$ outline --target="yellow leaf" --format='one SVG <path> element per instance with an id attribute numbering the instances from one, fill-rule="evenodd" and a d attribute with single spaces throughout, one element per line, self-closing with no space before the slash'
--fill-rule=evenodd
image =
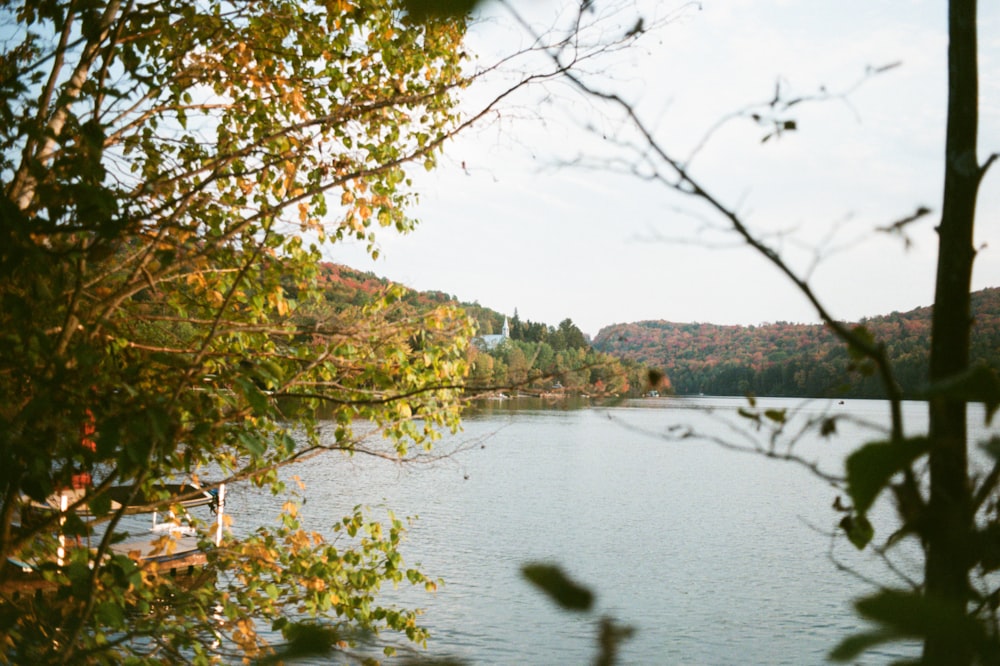
<path id="1" fill-rule="evenodd" d="M 189 286 L 206 287 L 206 281 L 203 275 L 199 273 L 190 273 L 184 278 Z"/>

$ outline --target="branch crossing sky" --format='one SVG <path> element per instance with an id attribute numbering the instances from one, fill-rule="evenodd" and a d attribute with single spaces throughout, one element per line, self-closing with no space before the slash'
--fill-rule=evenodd
<path id="1" fill-rule="evenodd" d="M 700 3 L 628 2 L 620 14 L 596 16 L 605 35 L 625 34 L 641 15 L 648 29 L 633 46 L 585 63 L 589 81 L 630 101 L 675 158 L 691 160 L 692 173 L 805 274 L 834 316 L 851 321 L 933 303 L 937 219 L 942 191 L 946 93 L 947 3 L 928 0 L 876 3 L 865 0 L 704 0 Z M 328 258 L 424 290 L 440 290 L 512 315 L 553 325 L 568 317 L 590 336 L 609 324 L 652 319 L 720 324 L 817 321 L 807 301 L 765 260 L 718 229 L 721 220 L 693 201 L 647 180 L 620 172 L 629 135 L 607 108 L 573 93 L 565 83 L 533 87 L 504 105 L 500 116 L 449 145 L 437 171 L 416 175 L 419 228 L 405 237 L 382 232 L 378 261 L 366 258 L 363 246 L 347 244 L 328 251 Z M 1000 149 L 1000 3 L 980 3 L 980 161 Z M 994 167 L 983 181 L 980 193 L 974 289 L 1000 285 L 1000 168 Z M 530 42 L 498 5 L 471 30 L 469 43 L 481 63 Z M 785 113 L 796 129 L 762 142 L 770 129 L 745 117 L 718 124 L 729 114 L 773 98 L 777 82 L 788 96 L 830 95 L 827 101 L 797 105 Z M 558 23 L 561 0 L 515 3 L 536 26 Z M 906 236 L 874 231 L 913 214 L 921 206 L 933 212 L 906 226 Z M 468 108 L 511 79 L 493 77 L 469 91 Z M 871 71 L 899 63 L 878 75 Z"/>

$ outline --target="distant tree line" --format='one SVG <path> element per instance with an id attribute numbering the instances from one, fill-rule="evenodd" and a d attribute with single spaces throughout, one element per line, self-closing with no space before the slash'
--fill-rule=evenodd
<path id="1" fill-rule="evenodd" d="M 644 363 L 663 371 L 678 394 L 742 395 L 805 397 L 884 397 L 880 384 L 867 365 L 853 360 L 843 345 L 823 326 L 781 322 L 756 326 L 727 326 L 659 321 L 613 325 L 601 330 L 594 342 L 595 349 Z M 925 307 L 910 311 L 865 319 L 858 323 L 877 341 L 885 346 L 905 395 L 917 395 L 927 382 L 931 308 Z M 1000 361 L 1000 287 L 973 293 L 974 320 L 971 355 L 974 361 L 997 366 Z"/>

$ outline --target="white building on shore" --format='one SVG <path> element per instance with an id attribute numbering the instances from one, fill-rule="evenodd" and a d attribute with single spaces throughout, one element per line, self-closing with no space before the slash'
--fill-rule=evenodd
<path id="1" fill-rule="evenodd" d="M 503 326 L 500 334 L 494 334 L 477 336 L 473 341 L 477 346 L 487 351 L 492 350 L 499 346 L 502 342 L 510 338 L 509 320 L 505 317 Z"/>

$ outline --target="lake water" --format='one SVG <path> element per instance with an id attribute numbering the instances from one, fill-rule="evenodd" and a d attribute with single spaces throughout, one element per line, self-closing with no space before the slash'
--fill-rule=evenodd
<path id="1" fill-rule="evenodd" d="M 637 629 L 620 654 L 624 664 L 819 664 L 839 640 L 864 625 L 854 616 L 850 600 L 871 590 L 860 578 L 838 568 L 834 561 L 891 581 L 870 555 L 857 553 L 844 539 L 830 538 L 841 516 L 831 507 L 838 491 L 800 466 L 731 451 L 705 441 L 671 441 L 663 435 L 674 425 L 687 425 L 714 437 L 740 442 L 746 423 L 732 414 L 745 400 L 698 398 L 629 401 L 616 406 L 579 409 L 544 408 L 538 403 L 497 402 L 465 416 L 464 431 L 434 449 L 447 457 L 402 466 L 366 456 L 325 455 L 290 470 L 305 482 L 307 501 L 303 514 L 313 528 L 324 529 L 356 504 L 390 508 L 399 516 L 418 516 L 404 546 L 405 561 L 446 582 L 434 595 L 408 588 L 388 593 L 393 602 L 427 609 L 422 621 L 432 632 L 428 655 L 457 657 L 470 664 L 587 664 L 594 656 L 595 620 L 606 614 Z M 558 610 L 520 577 L 520 565 L 529 561 L 555 562 L 598 594 L 595 613 L 583 616 Z M 795 450 L 838 474 L 844 453 L 879 435 L 843 421 L 834 440 L 805 437 Z M 887 423 L 886 406 L 877 401 L 815 402 L 770 399 L 765 406 L 797 409 L 800 420 L 828 413 L 876 423 Z M 867 654 L 862 663 L 881 664 L 915 653 L 915 646 L 902 646 Z M 908 403 L 905 419 L 913 434 L 925 428 L 924 407 Z M 903 548 L 897 562 L 905 572 L 920 573 L 919 553 Z M 230 511 L 243 523 L 263 507 L 241 507 L 239 491 L 232 494 Z"/>

